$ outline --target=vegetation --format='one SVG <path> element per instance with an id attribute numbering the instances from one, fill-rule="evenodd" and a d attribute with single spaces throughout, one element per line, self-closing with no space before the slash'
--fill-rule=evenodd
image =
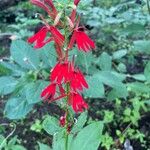
<path id="1" fill-rule="evenodd" d="M 68 137 L 68 150 L 73 150 L 77 149 L 86 150 L 130 150 L 134 149 L 139 150 L 150 150 L 150 57 L 150 9 L 148 0 L 96 0 L 81 0 L 80 4 L 78 7 L 78 13 L 81 17 L 81 24 L 85 26 L 90 37 L 95 41 L 96 49 L 86 53 L 78 51 L 76 47 L 71 51 L 69 56 L 75 55 L 75 63 L 84 74 L 90 88 L 83 90 L 83 96 L 89 106 L 88 110 L 81 113 L 74 113 L 70 106 L 69 110 L 74 119 L 70 127 L 70 133 Z M 1 46 L 0 51 L 1 56 L 0 69 L 0 150 L 65 150 L 64 145 L 64 137 L 65 127 L 60 127 L 59 119 L 64 113 L 62 100 L 48 104 L 43 102 L 40 96 L 41 92 L 49 83 L 49 72 L 54 67 L 57 62 L 55 49 L 53 43 L 49 43 L 40 49 L 35 50 L 32 45 L 27 43 L 27 38 L 34 34 L 42 26 L 42 22 L 36 13 L 41 13 L 45 17 L 45 12 L 38 8 L 32 5 L 27 1 L 22 1 L 17 5 L 2 11 L 0 15 L 1 22 L 0 37 Z M 60 10 L 62 6 L 58 5 L 56 9 Z M 1 36 L 8 39 L 1 40 Z M 5 37 L 6 33 L 9 37 Z"/>

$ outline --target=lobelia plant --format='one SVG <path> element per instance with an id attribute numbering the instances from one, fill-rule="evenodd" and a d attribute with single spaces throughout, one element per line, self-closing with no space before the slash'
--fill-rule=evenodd
<path id="1" fill-rule="evenodd" d="M 41 93 L 41 96 L 45 102 L 50 103 L 59 100 L 63 98 L 65 99 L 65 105 L 64 109 L 65 113 L 64 115 L 60 117 L 60 126 L 65 127 L 66 129 L 66 134 L 65 149 L 67 150 L 68 140 L 68 135 L 71 129 L 71 123 L 74 121 L 71 118 L 69 111 L 69 106 L 71 106 L 75 113 L 82 112 L 88 108 L 88 104 L 84 100 L 81 95 L 84 88 L 88 88 L 88 85 L 85 79 L 83 74 L 77 66 L 75 66 L 75 55 L 70 60 L 69 53 L 76 43 L 78 50 L 82 51 L 87 52 L 95 48 L 95 44 L 94 43 L 85 32 L 85 27 L 80 25 L 80 16 L 77 15 L 77 11 L 76 9 L 80 1 L 81 0 L 74 0 L 73 4 L 70 0 L 66 1 L 65 5 L 58 4 L 62 7 L 60 11 L 57 10 L 52 0 L 31 0 L 31 3 L 41 8 L 46 11 L 51 19 L 52 25 L 50 24 L 48 20 L 44 18 L 40 13 L 39 15 L 45 25 L 35 34 L 28 39 L 28 43 L 33 44 L 35 49 L 38 49 L 44 46 L 50 42 L 54 42 L 55 48 L 57 55 L 58 61 L 51 71 L 50 78 L 49 77 L 50 83 Z M 47 37 L 47 34 L 50 34 L 50 36 Z M 61 30 L 64 34 L 59 31 Z M 68 12 L 69 9 L 69 14 Z"/>

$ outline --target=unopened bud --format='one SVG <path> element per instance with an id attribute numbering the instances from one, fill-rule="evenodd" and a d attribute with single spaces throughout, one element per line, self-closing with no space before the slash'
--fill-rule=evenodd
<path id="1" fill-rule="evenodd" d="M 59 23 L 62 13 L 61 11 L 60 13 L 58 13 L 54 21 L 54 26 L 55 26 Z"/>
<path id="2" fill-rule="evenodd" d="M 66 17 L 67 20 L 70 27 L 73 28 L 74 28 L 74 24 L 73 23 L 69 17 Z"/>

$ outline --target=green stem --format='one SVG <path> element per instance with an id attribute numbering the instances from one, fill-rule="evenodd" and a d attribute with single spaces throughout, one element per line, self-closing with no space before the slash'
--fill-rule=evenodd
<path id="1" fill-rule="evenodd" d="M 150 14 L 150 7 L 149 0 L 147 0 L 147 6 L 149 14 Z"/>
<path id="2" fill-rule="evenodd" d="M 65 109 L 66 113 L 66 130 L 65 143 L 65 150 L 68 150 L 68 127 L 69 123 L 68 125 L 69 121 L 68 123 L 69 115 L 68 105 L 69 97 L 70 85 L 68 82 L 66 85 L 66 91 L 67 95 L 66 100 L 66 111 Z"/>

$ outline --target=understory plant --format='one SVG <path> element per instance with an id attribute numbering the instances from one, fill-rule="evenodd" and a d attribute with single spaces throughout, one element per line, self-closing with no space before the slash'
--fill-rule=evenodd
<path id="1" fill-rule="evenodd" d="M 95 44 L 94 43 L 85 32 L 85 27 L 80 25 L 80 16 L 77 15 L 77 7 L 80 1 L 81 0 L 74 0 L 73 4 L 70 0 L 68 0 L 61 4 L 59 2 L 61 10 L 57 10 L 52 0 L 46 0 L 42 1 L 38 0 L 31 0 L 31 3 L 41 8 L 47 12 L 49 19 L 46 19 L 40 14 L 38 14 L 42 20 L 44 24 L 42 28 L 35 34 L 28 39 L 28 43 L 34 44 L 34 48 L 36 49 L 44 47 L 48 42 L 53 42 L 57 56 L 57 61 L 56 65 L 52 68 L 49 79 L 51 83 L 42 91 L 41 96 L 44 100 L 44 101 L 49 103 L 60 100 L 60 99 L 64 99 L 63 103 L 64 114 L 60 118 L 60 126 L 64 127 L 66 128 L 65 143 L 65 150 L 68 150 L 68 135 L 71 131 L 71 127 L 74 125 L 74 120 L 69 109 L 70 105 L 75 113 L 83 112 L 84 109 L 88 109 L 88 104 L 84 100 L 81 95 L 84 88 L 88 88 L 88 84 L 83 74 L 79 68 L 75 64 L 75 60 L 76 58 L 74 54 L 69 58 L 69 53 L 72 49 L 74 45 L 77 45 L 78 50 L 82 51 L 87 52 L 95 48 Z M 51 21 L 49 24 L 50 19 Z"/>

